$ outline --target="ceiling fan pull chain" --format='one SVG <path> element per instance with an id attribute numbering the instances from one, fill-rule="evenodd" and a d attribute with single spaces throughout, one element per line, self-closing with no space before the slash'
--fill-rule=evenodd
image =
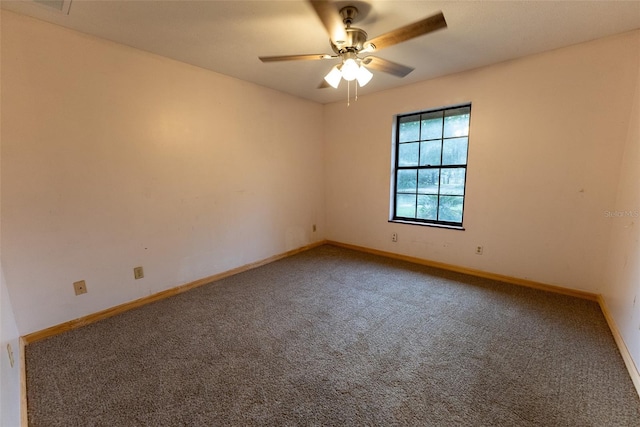
<path id="1" fill-rule="evenodd" d="M 350 81 L 347 81 L 348 94 L 347 103 L 348 108 L 350 105 Z"/>

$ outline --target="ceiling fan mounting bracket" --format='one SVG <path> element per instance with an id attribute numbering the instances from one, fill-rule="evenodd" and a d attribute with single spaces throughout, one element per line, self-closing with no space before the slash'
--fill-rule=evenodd
<path id="1" fill-rule="evenodd" d="M 346 27 L 349 28 L 357 16 L 358 14 L 358 9 L 354 6 L 349 5 L 342 8 L 341 8 L 339 12 L 343 19 L 343 21 Z"/>

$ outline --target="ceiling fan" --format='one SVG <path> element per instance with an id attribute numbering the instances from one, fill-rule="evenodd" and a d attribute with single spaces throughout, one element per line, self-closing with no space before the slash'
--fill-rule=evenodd
<path id="1" fill-rule="evenodd" d="M 366 67 L 388 73 L 398 77 L 406 77 L 414 68 L 400 64 L 371 55 L 363 56 L 428 33 L 447 27 L 444 15 L 440 12 L 421 20 L 386 33 L 369 40 L 367 34 L 364 30 L 351 26 L 358 13 L 357 7 L 349 5 L 338 9 L 336 5 L 329 1 L 322 1 L 308 0 L 330 36 L 330 45 L 335 54 L 311 54 L 276 56 L 262 56 L 258 58 L 263 62 L 269 62 L 299 60 L 319 60 L 340 58 L 341 62 L 332 68 L 318 88 L 325 88 L 330 86 L 337 88 L 342 79 L 349 81 L 356 80 L 360 86 L 364 86 L 372 79 L 372 74 Z"/>

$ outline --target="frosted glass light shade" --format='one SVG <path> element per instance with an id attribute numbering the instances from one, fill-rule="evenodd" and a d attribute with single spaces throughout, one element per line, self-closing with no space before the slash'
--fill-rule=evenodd
<path id="1" fill-rule="evenodd" d="M 358 82 L 361 87 L 365 86 L 371 79 L 373 75 L 370 71 L 363 66 L 360 66 L 357 74 L 356 78 Z"/>
<path id="2" fill-rule="evenodd" d="M 359 69 L 360 68 L 354 59 L 348 58 L 350 59 L 345 60 L 341 69 L 343 78 L 348 81 L 352 81 L 352 80 L 356 79 Z"/>
<path id="3" fill-rule="evenodd" d="M 324 78 L 325 81 L 334 88 L 337 88 L 339 84 L 342 77 L 342 74 L 337 65 L 336 64 Z"/>

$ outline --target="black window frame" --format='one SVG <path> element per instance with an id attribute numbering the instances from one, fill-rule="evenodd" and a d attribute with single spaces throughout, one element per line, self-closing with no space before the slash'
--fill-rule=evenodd
<path id="1" fill-rule="evenodd" d="M 394 140 L 393 148 L 394 154 L 391 212 L 390 222 L 394 222 L 459 229 L 463 231 L 464 211 L 467 195 L 467 171 L 469 155 L 469 148 L 471 121 L 471 111 L 472 103 L 467 103 L 397 115 L 395 119 Z M 418 180 L 415 192 L 398 192 L 398 172 L 404 170 L 415 170 L 418 177 L 420 170 L 435 170 L 441 171 L 445 169 L 464 169 L 464 182 L 462 198 L 462 209 L 460 222 L 448 221 L 419 218 L 417 213 L 418 203 L 416 199 L 416 214 L 412 217 L 397 216 L 397 206 L 398 194 L 415 194 L 416 198 L 421 195 L 437 195 L 436 218 L 440 216 L 441 197 L 448 194 L 441 194 L 441 179 L 438 177 L 438 190 L 437 194 L 420 193 Z M 446 112 L 450 110 L 457 110 L 463 108 L 469 108 L 469 129 L 466 136 L 467 140 L 466 153 L 464 164 L 442 165 L 443 152 L 444 141 L 462 136 L 445 137 L 444 131 Z M 440 163 L 436 165 L 421 165 L 419 160 L 418 165 L 404 166 L 399 166 L 400 148 L 401 144 L 418 142 L 418 160 L 422 146 L 421 142 L 436 141 L 440 139 Z M 443 121 L 443 130 L 440 138 L 426 139 L 421 139 L 423 116 L 435 113 L 442 113 Z M 418 137 L 417 141 L 406 141 L 400 142 L 400 135 L 401 119 L 413 116 L 420 116 Z"/>

